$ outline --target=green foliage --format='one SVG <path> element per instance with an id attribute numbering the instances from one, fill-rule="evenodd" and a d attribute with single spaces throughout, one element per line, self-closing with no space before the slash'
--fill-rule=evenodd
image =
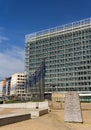
<path id="1" fill-rule="evenodd" d="M 22 100 L 24 101 L 18 100 L 9 100 L 4 102 L 7 104 L 16 103 L 24 103 L 29 101 Z"/>

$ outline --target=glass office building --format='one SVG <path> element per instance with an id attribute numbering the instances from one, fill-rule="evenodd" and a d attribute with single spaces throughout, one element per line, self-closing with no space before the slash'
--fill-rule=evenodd
<path id="1" fill-rule="evenodd" d="M 45 58 L 46 69 L 45 84 L 45 93 L 48 93 L 54 91 L 61 91 L 59 92 L 70 91 L 89 92 L 91 92 L 91 18 L 79 21 L 68 24 L 45 30 L 31 34 L 26 35 L 25 38 L 25 65 L 27 77 L 27 80 L 29 80 L 31 76 L 40 66 L 43 59 Z M 28 84 L 28 88 L 30 87 Z"/>

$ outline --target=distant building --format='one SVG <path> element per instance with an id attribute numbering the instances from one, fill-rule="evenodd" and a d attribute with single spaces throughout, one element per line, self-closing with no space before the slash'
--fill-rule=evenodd
<path id="1" fill-rule="evenodd" d="M 5 96 L 9 97 L 10 95 L 11 82 L 11 77 L 7 78 L 6 78 L 1 81 L 0 82 L 0 96 L 3 97 L 7 97 Z"/>
<path id="2" fill-rule="evenodd" d="M 26 74 L 24 73 L 16 73 L 12 75 L 11 76 L 11 77 L 6 78 L 1 81 L 0 82 L 0 97 L 6 97 L 11 98 L 13 96 L 22 97 L 26 98 L 25 97 L 30 100 L 30 97 L 31 95 L 27 93 L 26 95 Z"/>
<path id="3" fill-rule="evenodd" d="M 25 94 L 26 92 L 26 77 L 25 73 L 15 73 L 15 74 L 11 76 L 11 86 L 10 95 L 24 96 L 22 95 Z"/>
<path id="4" fill-rule="evenodd" d="M 3 93 L 3 81 L 1 79 L 0 84 L 0 97 L 2 97 Z"/>
<path id="5" fill-rule="evenodd" d="M 38 32 L 32 34 L 26 35 L 25 54 L 25 64 L 26 68 L 27 80 L 29 81 L 33 72 L 34 72 L 38 69 L 41 64 L 42 60 L 45 59 L 46 68 L 45 85 L 45 93 L 50 93 L 54 91 L 62 92 L 71 91 L 77 91 L 81 93 L 90 93 L 91 91 L 91 18 L 87 19 L 75 22 L 61 26 L 57 26 L 57 27 Z M 28 88 L 30 88 L 30 85 L 28 85 Z M 36 88 L 35 86 L 35 90 L 36 92 Z"/>
<path id="6" fill-rule="evenodd" d="M 3 81 L 3 84 L 2 95 L 4 98 L 6 95 L 6 85 L 7 81 L 6 77 Z"/>
<path id="7" fill-rule="evenodd" d="M 7 77 L 9 78 L 6 78 L 6 96 L 9 97 L 10 95 L 11 83 L 11 77 Z"/>

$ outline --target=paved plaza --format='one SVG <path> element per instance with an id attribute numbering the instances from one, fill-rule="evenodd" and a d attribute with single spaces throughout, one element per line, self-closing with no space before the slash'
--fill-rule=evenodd
<path id="1" fill-rule="evenodd" d="M 90 104 L 85 104 L 83 105 L 82 103 L 82 108 L 86 108 L 82 110 L 83 119 L 83 123 L 68 123 L 64 122 L 64 109 L 52 109 L 51 112 L 48 112 L 50 113 L 37 118 L 31 119 L 24 121 L 8 125 L 0 127 L 0 130 L 26 130 L 24 129 L 29 130 L 90 130 L 91 128 L 91 104 L 89 103 Z M 28 112 L 28 109 L 4 109 L 0 108 L 0 114 L 3 113 L 1 114 L 5 114 L 17 112 L 17 113 L 20 112 L 26 112 L 24 111 Z"/>

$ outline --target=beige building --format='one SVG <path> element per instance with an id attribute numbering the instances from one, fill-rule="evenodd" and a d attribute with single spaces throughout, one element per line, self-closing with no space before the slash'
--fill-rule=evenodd
<path id="1" fill-rule="evenodd" d="M 2 93 L 3 87 L 3 81 L 0 81 L 0 97 L 2 97 L 3 91 Z"/>
<path id="2" fill-rule="evenodd" d="M 12 75 L 11 80 L 11 86 L 10 95 L 24 96 L 22 95 L 25 94 L 26 90 L 26 77 L 25 73 L 16 73 Z"/>

